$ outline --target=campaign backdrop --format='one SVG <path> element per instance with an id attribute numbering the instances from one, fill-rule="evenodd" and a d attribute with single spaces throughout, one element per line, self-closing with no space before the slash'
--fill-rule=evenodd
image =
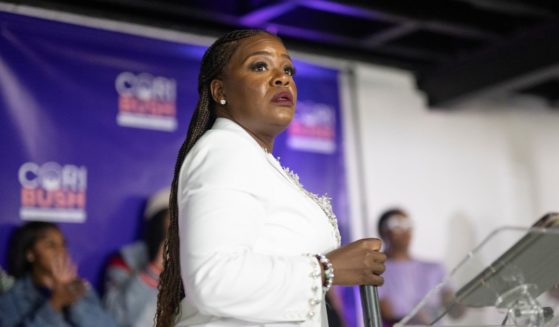
<path id="1" fill-rule="evenodd" d="M 10 13 L 0 12 L 0 142 L 2 158 L 0 162 L 0 180 L 2 192 L 0 199 L 0 264 L 5 268 L 7 244 L 10 234 L 16 226 L 30 220 L 52 221 L 59 224 L 67 240 L 70 251 L 79 268 L 80 275 L 92 282 L 100 291 L 103 268 L 107 258 L 123 245 L 140 238 L 145 203 L 150 194 L 169 186 L 178 150 L 185 136 L 188 124 L 197 100 L 197 78 L 199 63 L 205 47 L 97 29 Z M 343 240 L 348 240 L 349 226 L 341 126 L 338 71 L 295 59 L 297 71 L 298 100 L 296 116 L 289 128 L 277 139 L 274 151 L 284 165 L 297 172 L 306 189 L 318 193 L 328 193 L 333 199 L 333 207 L 338 217 Z M 352 293 L 346 291 L 345 300 L 348 322 L 353 326 L 355 317 Z"/>

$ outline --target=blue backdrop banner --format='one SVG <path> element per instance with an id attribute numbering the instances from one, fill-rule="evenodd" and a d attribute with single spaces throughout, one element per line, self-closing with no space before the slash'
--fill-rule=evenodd
<path id="1" fill-rule="evenodd" d="M 2 160 L 0 172 L 3 194 L 0 200 L 0 262 L 5 268 L 7 240 L 13 228 L 28 220 L 45 220 L 59 223 L 67 239 L 72 256 L 79 268 L 80 275 L 99 286 L 105 260 L 121 246 L 139 238 L 146 197 L 170 184 L 175 161 L 197 99 L 196 85 L 200 59 L 205 47 L 114 32 L 9 13 L 0 12 L 0 131 Z M 298 173 L 303 184 L 313 192 L 330 194 L 344 239 L 348 239 L 347 200 L 341 127 L 338 71 L 296 60 L 299 97 L 296 116 L 290 127 L 277 139 L 274 152 L 284 164 Z M 346 296 L 349 324 L 354 325 L 353 298 Z"/>

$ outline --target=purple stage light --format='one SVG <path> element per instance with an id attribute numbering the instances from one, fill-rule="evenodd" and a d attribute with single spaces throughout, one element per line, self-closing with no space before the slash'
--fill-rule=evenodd
<path id="1" fill-rule="evenodd" d="M 285 13 L 293 9 L 297 6 L 297 2 L 285 2 L 287 3 L 282 3 L 265 7 L 254 11 L 240 18 L 239 23 L 242 25 L 249 27 L 260 27 L 271 19 L 280 16 Z"/>

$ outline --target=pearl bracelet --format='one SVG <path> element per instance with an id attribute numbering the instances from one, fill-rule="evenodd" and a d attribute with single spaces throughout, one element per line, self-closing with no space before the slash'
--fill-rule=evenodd
<path id="1" fill-rule="evenodd" d="M 330 261 L 325 255 L 321 254 L 316 254 L 315 256 L 318 260 L 322 266 L 324 275 L 323 292 L 324 293 L 326 293 L 331 287 L 333 282 L 334 276 L 334 269 Z"/>

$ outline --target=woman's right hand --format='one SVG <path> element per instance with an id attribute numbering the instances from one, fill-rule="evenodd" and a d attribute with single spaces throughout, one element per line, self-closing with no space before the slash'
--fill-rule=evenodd
<path id="1" fill-rule="evenodd" d="M 356 241 L 339 248 L 325 255 L 330 261 L 333 267 L 334 275 L 333 285 L 370 285 L 379 286 L 383 284 L 384 280 L 381 275 L 385 269 L 384 263 L 386 259 L 386 254 L 379 252 L 382 244 L 381 239 L 371 238 Z"/>

